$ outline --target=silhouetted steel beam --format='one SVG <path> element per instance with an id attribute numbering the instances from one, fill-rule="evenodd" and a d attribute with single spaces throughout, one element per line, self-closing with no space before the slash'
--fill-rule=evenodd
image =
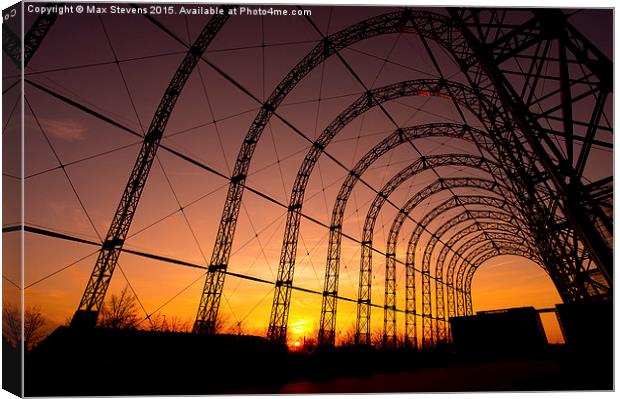
<path id="1" fill-rule="evenodd" d="M 102 244 L 97 261 L 89 279 L 80 303 L 71 323 L 72 327 L 94 327 L 101 307 L 136 210 L 169 118 L 180 94 L 203 53 L 229 17 L 227 11 L 222 15 L 217 15 L 212 17 L 198 36 L 182 61 L 170 82 L 163 96 L 152 120 L 122 196 L 111 225 Z"/>

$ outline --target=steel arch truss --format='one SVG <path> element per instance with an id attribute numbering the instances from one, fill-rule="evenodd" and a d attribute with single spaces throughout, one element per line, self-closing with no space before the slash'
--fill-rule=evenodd
<path id="1" fill-rule="evenodd" d="M 540 265 L 544 268 L 537 255 L 531 247 L 524 247 L 519 244 L 514 242 L 514 236 L 507 233 L 505 239 L 499 239 L 493 242 L 489 242 L 474 249 L 468 254 L 468 258 L 474 266 L 468 267 L 462 263 L 457 278 L 457 291 L 461 294 L 456 297 L 460 299 L 457 302 L 457 314 L 468 315 L 473 314 L 471 295 L 471 281 L 476 270 L 486 261 L 496 256 L 509 254 L 521 256 L 529 259 Z"/>
<path id="2" fill-rule="evenodd" d="M 431 257 L 440 239 L 446 235 L 459 225 L 465 222 L 473 222 L 463 229 L 457 232 L 453 237 L 463 234 L 466 232 L 479 231 L 486 232 L 494 230 L 510 231 L 516 236 L 520 236 L 527 239 L 528 235 L 527 231 L 517 217 L 513 214 L 502 211 L 488 210 L 466 210 L 453 217 L 432 234 L 431 239 L 427 242 L 423 253 L 422 262 L 422 270 L 431 270 Z M 444 289 L 444 285 L 442 264 L 438 259 L 435 269 L 435 310 L 437 322 L 435 330 L 436 342 L 445 342 L 446 338 Z M 431 297 L 431 292 L 423 293 L 423 298 L 427 298 Z M 449 248 L 450 243 L 451 239 L 444 245 L 444 248 Z M 490 219 L 490 222 L 484 221 L 480 219 Z M 431 287 L 427 286 L 424 288 L 428 289 Z"/>
<path id="3" fill-rule="evenodd" d="M 400 209 L 391 226 L 386 247 L 386 270 L 384 312 L 384 345 L 395 344 L 396 320 L 396 279 L 395 275 L 397 239 L 401 228 L 408 214 L 419 204 L 427 198 L 442 191 L 462 187 L 482 189 L 493 192 L 499 185 L 494 181 L 477 178 L 467 178 L 451 178 L 437 180 L 423 189 L 408 201 L 404 207 Z M 450 220 L 446 225 L 463 223 L 474 218 L 504 218 L 512 221 L 516 220 L 515 216 L 506 213 L 483 210 L 467 210 L 461 214 Z M 405 343 L 411 346 L 417 346 L 417 338 L 415 312 L 416 308 L 415 294 L 407 297 L 408 320 L 409 334 L 404 335 L 409 339 Z M 415 285 L 414 270 L 409 267 L 406 271 L 406 291 L 415 292 Z M 442 276 L 436 272 L 436 287 L 443 286 Z M 452 247 L 451 243 L 442 242 L 442 250 L 450 251 Z M 440 234 L 436 233 L 432 236 L 440 238 Z"/>
<path id="4" fill-rule="evenodd" d="M 422 36 L 436 41 L 448 50 L 459 64 L 471 72 L 472 60 L 478 59 L 477 49 L 472 47 L 468 35 L 461 26 L 457 26 L 449 19 L 434 13 L 405 11 L 387 14 L 369 19 L 327 37 L 312 50 L 287 76 L 279 85 L 262 108 L 251 127 L 239 153 L 235 167 L 214 249 L 211 265 L 211 271 L 208 275 L 197 317 L 197 324 L 212 325 L 216 316 L 230 251 L 243 191 L 243 185 L 256 144 L 267 122 L 292 88 L 317 65 L 338 51 L 361 40 L 382 34 L 401 32 L 415 32 Z M 532 154 L 519 138 L 520 132 L 514 130 L 510 116 L 499 111 L 500 101 L 492 86 L 481 87 L 472 87 L 475 94 L 468 102 L 482 105 L 475 114 L 487 117 L 485 126 L 495 131 L 502 140 L 502 153 L 518 170 L 518 177 L 532 181 L 540 181 L 541 190 L 527 190 L 534 195 L 531 203 L 536 204 L 538 219 L 551 214 L 548 202 L 539 201 L 541 196 L 538 192 L 553 192 L 553 187 L 547 184 L 537 164 L 538 153 Z M 292 268 L 285 268 L 278 282 L 270 325 L 270 336 L 281 341 L 286 332 L 287 305 L 290 298 L 290 288 L 287 283 L 292 275 Z M 566 238 L 552 236 L 549 253 L 556 252 L 555 257 L 563 239 L 566 244 Z M 571 259 L 576 269 L 585 267 L 575 254 L 570 254 Z M 604 254 L 594 256 L 597 266 L 602 266 L 601 259 L 606 260 Z M 593 248 L 587 241 L 587 254 L 600 248 Z M 564 245 L 563 250 L 572 250 L 573 246 Z M 541 229 L 546 229 L 548 222 L 541 223 Z M 598 269 L 590 262 L 588 268 Z M 291 209 L 291 214 L 297 214 L 296 209 Z M 549 166 L 543 162 L 548 174 Z M 539 36 L 545 32 L 539 31 Z M 542 231 L 538 236 L 543 237 Z"/>
<path id="5" fill-rule="evenodd" d="M 581 291 L 574 300 L 595 297 L 609 298 L 611 293 L 612 271 L 612 220 L 589 194 L 582 178 L 593 143 L 611 149 L 611 125 L 604 115 L 611 87 L 611 62 L 573 27 L 560 10 L 536 10 L 523 22 L 507 27 L 503 22 L 505 17 L 510 17 L 508 10 L 450 9 L 450 13 L 469 46 L 479 56 L 460 63 L 472 86 L 490 91 L 494 102 L 503 106 L 533 152 L 545 175 L 531 180 L 533 186 L 548 186 L 550 195 L 543 202 L 558 220 L 546 229 L 557 235 L 567 255 L 567 265 L 580 281 Z M 551 139 L 556 133 L 563 138 L 564 148 Z M 560 71 L 557 75 L 546 76 L 542 68 Z M 574 144 L 577 140 L 583 143 L 577 157 Z M 579 252 L 588 254 L 585 263 L 580 258 Z M 564 231 L 564 225 L 570 225 L 571 231 Z M 592 262 L 598 266 L 592 269 Z"/>
<path id="6" fill-rule="evenodd" d="M 449 123 L 435 123 L 398 129 L 364 155 L 347 176 L 340 189 L 333 207 L 327 254 L 327 264 L 325 274 L 323 298 L 319 332 L 319 343 L 323 346 L 332 346 L 335 341 L 335 320 L 337 304 L 336 298 L 338 291 L 339 268 L 342 233 L 342 225 L 348 200 L 355 186 L 364 172 L 377 160 L 383 155 L 403 144 L 408 144 L 415 139 L 440 136 L 460 139 L 471 136 L 475 141 L 482 136 L 489 136 L 484 132 L 465 125 Z M 494 186 L 498 184 L 488 181 L 488 186 Z"/>
<path id="7" fill-rule="evenodd" d="M 498 210 L 510 208 L 510 201 L 504 198 L 499 198 L 486 195 L 471 195 L 467 196 L 452 196 L 434 208 L 426 214 L 413 231 L 408 242 L 406 260 L 406 269 L 415 269 L 415 255 L 419 240 L 423 232 L 431 222 L 444 213 L 456 208 L 464 207 L 467 205 L 478 205 L 500 209 Z M 428 270 L 421 269 L 422 287 L 422 302 L 423 306 L 422 313 L 422 347 L 428 346 L 433 347 L 432 328 L 432 321 L 433 317 L 430 293 L 431 279 L 436 277 L 430 275 L 430 266 Z M 453 258 L 462 258 L 463 253 L 455 250 Z M 415 292 L 406 291 L 406 295 L 415 295 Z"/>
<path id="8" fill-rule="evenodd" d="M 349 122 L 370 108 L 395 98 L 421 94 L 447 97 L 468 109 L 478 117 L 491 136 L 465 128 L 475 141 L 508 166 L 496 169 L 524 214 L 518 220 L 529 232 L 528 242 L 537 244 L 530 254 L 546 269 L 566 301 L 611 297 L 613 275 L 612 271 L 613 223 L 609 198 L 614 186 L 609 177 L 587 184 L 584 177 L 593 145 L 612 149 L 611 126 L 605 115 L 612 91 L 612 63 L 576 30 L 559 10 L 518 11 L 529 18 L 513 24 L 514 10 L 449 9 L 450 18 L 429 12 L 406 9 L 365 20 L 324 38 L 294 67 L 262 106 L 244 141 L 235 165 L 194 327 L 194 332 L 213 332 L 248 170 L 255 148 L 267 123 L 290 92 L 316 66 L 343 49 L 364 39 L 391 33 L 415 33 L 444 47 L 462 69 L 470 87 L 441 79 L 403 82 L 366 92 L 328 127 L 313 145 L 300 169 L 291 197 L 269 330 L 270 339 L 285 340 L 299 224 L 305 187 L 315 164 L 333 137 Z M 170 83 L 154 116 L 87 285 L 71 325 L 94 325 L 129 229 L 169 117 L 189 76 L 205 50 L 228 18 L 226 13 L 212 18 L 190 48 Z M 322 312 L 321 333 L 322 341 L 333 342 L 338 274 L 339 244 L 331 248 L 332 238 L 340 240 L 341 217 L 349 195 L 364 168 L 349 175 L 334 208 L 326 277 L 324 299 L 333 299 L 333 311 Z M 52 14 L 38 17 L 25 39 L 24 66 L 29 61 L 57 17 Z M 372 233 L 375 217 L 369 212 L 369 241 L 365 224 L 360 279 L 368 277 L 371 271 Z M 475 262 L 483 263 L 492 251 L 478 256 L 455 253 L 449 265 L 461 258 L 459 270 L 475 270 Z M 430 258 L 438 238 L 422 261 L 423 292 L 430 292 Z M 2 45 L 14 62 L 20 55 L 13 36 L 5 34 Z M 501 250 L 518 252 L 498 239 L 489 244 L 497 257 Z M 370 301 L 370 283 L 366 294 L 361 288 L 358 312 Z M 381 189 L 378 197 L 381 204 L 371 210 L 377 213 L 389 194 Z M 395 262 L 395 238 L 391 250 L 389 241 L 387 258 Z M 405 129 L 399 129 L 398 140 L 410 140 Z M 471 284 L 470 273 L 465 278 L 465 289 L 460 275 L 462 292 Z M 559 72 L 554 76 L 546 75 L 550 65 Z M 488 239 L 491 233 L 485 228 L 480 236 Z M 436 281 L 442 288 L 441 279 L 443 274 L 437 274 Z M 454 198 L 460 207 L 464 197 Z M 560 137 L 561 145 L 550 137 Z"/>
<path id="9" fill-rule="evenodd" d="M 416 13 L 406 10 L 402 13 L 393 13 L 367 20 L 328 37 L 305 57 L 289 74 L 273 93 L 272 97 L 263 107 L 251 128 L 240 152 L 231 184 L 213 255 L 220 254 L 204 289 L 212 285 L 209 280 L 215 281 L 218 286 L 210 295 L 215 298 L 219 298 L 217 293 L 223 284 L 223 273 L 217 271 L 217 268 L 226 268 L 231 243 L 242 193 L 242 184 L 247 174 L 247 169 L 258 138 L 267 121 L 286 95 L 310 70 L 340 49 L 357 41 L 376 35 L 401 31 L 415 31 L 419 34 L 437 41 L 449 50 L 459 63 L 476 56 L 468 47 L 465 39 L 460 36 L 460 32 L 448 19 L 429 13 Z M 527 151 L 509 124 L 510 119 L 500 113 L 493 103 L 498 103 L 492 92 L 490 97 L 476 87 L 476 99 L 480 100 L 480 109 L 473 113 L 488 117 L 486 126 L 494 129 L 503 139 L 503 150 L 515 165 L 520 165 L 519 174 L 532 178 L 538 178 L 542 175 L 535 165 L 535 157 Z M 270 326 L 270 337 L 280 340 L 286 333 L 287 302 L 291 299 L 287 283 L 292 276 L 290 267 L 281 277 L 275 289 L 280 292 L 275 297 Z M 221 280 L 212 278 L 213 273 L 219 273 Z M 199 310 L 199 319 L 206 314 L 203 310 Z M 368 102 L 374 100 L 369 95 Z M 489 98 L 490 103 L 483 104 Z M 540 214 L 546 214 L 542 208 Z M 382 26 L 376 23 L 381 22 Z"/>
<path id="10" fill-rule="evenodd" d="M 368 211 L 363 228 L 360 267 L 357 319 L 356 326 L 356 342 L 360 344 L 370 344 L 370 315 L 372 267 L 373 237 L 374 226 L 377 216 L 390 195 L 402 184 L 409 179 L 419 173 L 439 167 L 452 165 L 465 166 L 483 170 L 491 175 L 497 173 L 499 166 L 481 157 L 469 155 L 448 154 L 420 158 L 399 172 L 384 185 L 373 201 Z M 434 194 L 432 191 L 423 191 L 421 195 L 416 196 L 409 200 L 399 212 L 405 217 L 428 195 Z"/>
<path id="11" fill-rule="evenodd" d="M 342 49 L 364 39 L 384 34 L 403 32 L 417 33 L 436 41 L 446 48 L 457 58 L 466 50 L 466 44 L 455 27 L 447 17 L 427 12 L 416 12 L 406 9 L 404 11 L 386 14 L 368 19 L 325 38 L 301 61 L 295 66 L 273 92 L 256 117 L 239 151 L 216 239 L 211 264 L 211 270 L 207 278 L 197 317 L 197 324 L 213 324 L 217 315 L 225 274 L 243 193 L 243 186 L 256 145 L 268 121 L 287 95 L 309 72 L 326 59 Z M 499 112 L 491 107 L 486 106 L 477 108 L 475 114 L 488 116 L 492 119 L 499 116 Z M 468 96 L 466 103 L 476 104 L 483 96 Z M 281 336 L 282 329 L 278 327 L 276 332 L 272 329 L 277 336 Z M 492 120 L 485 125 L 496 126 Z M 487 110 L 493 111 L 486 115 Z"/>
<path id="12" fill-rule="evenodd" d="M 71 322 L 71 326 L 92 326 L 96 324 L 97 318 L 123 246 L 128 233 L 142 193 L 152 166 L 169 118 L 184 86 L 205 50 L 228 19 L 228 13 L 224 11 L 224 15 L 213 16 L 205 26 L 189 49 L 171 80 L 158 106 L 145 137 L 139 154 L 135 162 L 128 182 L 125 188 L 111 224 L 102 245 L 94 268 L 90 276 L 77 310 Z"/>
<path id="13" fill-rule="evenodd" d="M 39 14 L 29 30 L 26 34 L 23 41 L 24 52 L 23 57 L 23 66 L 27 66 L 46 35 L 57 19 L 59 13 L 53 12 L 48 13 Z M 8 25 L 3 23 L 2 26 L 3 50 L 18 68 L 22 69 L 22 56 L 21 58 L 22 43 L 21 38 L 8 27 Z"/>
<path id="14" fill-rule="evenodd" d="M 334 119 L 313 144 L 303 161 L 296 177 L 289 202 L 286 223 L 268 332 L 268 338 L 283 343 L 286 339 L 286 332 L 290 303 L 291 287 L 293 279 L 303 201 L 307 184 L 314 167 L 330 142 L 346 125 L 365 112 L 388 101 L 403 97 L 427 95 L 444 97 L 470 108 L 474 102 L 468 95 L 472 92 L 461 84 L 433 79 L 423 79 L 400 82 L 371 90 L 361 96 Z M 459 137 L 470 136 L 480 145 L 491 153 L 495 152 L 492 136 L 474 128 L 445 124 L 446 132 Z M 410 142 L 411 138 L 400 128 L 393 136 L 391 141 L 377 148 L 377 153 L 388 151 L 390 143 L 393 147 L 404 141 Z M 349 175 L 355 177 L 354 183 L 360 178 L 358 171 L 350 171 Z M 339 224 L 332 224 L 332 228 L 338 235 Z M 418 133 L 431 135 L 431 130 L 427 129 Z M 331 285 L 324 290 L 328 292 L 333 291 Z M 326 313 L 333 313 L 327 305 Z M 435 135 L 439 132 L 433 130 Z M 502 172 L 497 170 L 497 175 Z"/>

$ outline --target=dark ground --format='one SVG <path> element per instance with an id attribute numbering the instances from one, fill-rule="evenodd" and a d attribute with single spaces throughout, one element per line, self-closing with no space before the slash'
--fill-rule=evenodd
<path id="1" fill-rule="evenodd" d="M 431 352 L 361 350 L 353 348 L 341 348 L 328 353 L 289 353 L 259 337 L 241 336 L 202 336 L 180 333 L 161 333 L 141 331 L 116 331 L 100 329 L 82 331 L 60 328 L 26 357 L 25 392 L 27 396 L 209 394 L 244 393 L 410 392 L 516 391 L 573 390 L 613 390 L 613 371 L 612 352 L 594 353 L 587 350 L 578 351 L 564 346 L 546 347 L 531 354 L 521 350 L 511 353 L 454 352 L 449 349 Z"/>

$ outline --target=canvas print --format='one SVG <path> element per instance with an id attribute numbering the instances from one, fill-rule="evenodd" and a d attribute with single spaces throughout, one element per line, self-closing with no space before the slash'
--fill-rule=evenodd
<path id="1" fill-rule="evenodd" d="M 362 6 L 281 4 L 24 2 L 5 7 L 2 27 L 3 341 L 3 388 L 18 396 L 169 395 L 613 390 L 613 9 L 428 7 L 419 4 Z"/>

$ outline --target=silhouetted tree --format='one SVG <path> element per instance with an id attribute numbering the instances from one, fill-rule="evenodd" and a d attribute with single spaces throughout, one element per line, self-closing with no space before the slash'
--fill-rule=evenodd
<path id="1" fill-rule="evenodd" d="M 224 334 L 231 333 L 231 325 L 230 318 L 229 316 L 225 314 L 219 313 L 216 320 L 215 327 L 215 333 L 220 334 Z"/>
<path id="2" fill-rule="evenodd" d="M 355 344 L 355 323 L 353 323 L 345 332 L 341 334 L 340 341 L 340 345 L 343 346 L 351 346 Z"/>
<path id="3" fill-rule="evenodd" d="M 371 345 L 375 347 L 380 348 L 383 346 L 383 333 L 382 328 L 376 328 L 371 331 L 370 338 Z"/>
<path id="4" fill-rule="evenodd" d="M 173 332 L 190 332 L 190 324 L 189 320 L 184 320 L 177 316 L 170 316 L 168 317 L 159 313 L 151 316 L 150 319 L 150 331 Z"/>
<path id="5" fill-rule="evenodd" d="M 21 341 L 21 316 L 20 312 L 18 308 L 11 304 L 6 304 L 3 308 L 3 324 L 2 333 L 5 338 L 12 346 L 17 347 L 19 342 Z"/>
<path id="6" fill-rule="evenodd" d="M 24 312 L 23 336 L 24 346 L 27 351 L 31 350 L 35 346 L 43 339 L 44 335 L 43 327 L 47 323 L 41 312 L 39 307 L 28 307 Z M 3 335 L 12 346 L 17 347 L 21 344 L 22 338 L 21 312 L 19 308 L 11 304 L 6 304 L 3 308 Z"/>
<path id="7" fill-rule="evenodd" d="M 129 287 L 127 285 L 121 290 L 120 294 L 113 294 L 108 301 L 102 306 L 98 323 L 100 327 L 115 329 L 134 329 L 140 321 L 138 314 L 138 305 L 135 296 L 129 291 Z"/>

